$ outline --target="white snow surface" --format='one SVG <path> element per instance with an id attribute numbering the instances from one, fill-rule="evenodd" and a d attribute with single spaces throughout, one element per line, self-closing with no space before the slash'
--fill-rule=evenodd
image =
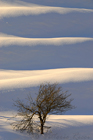
<path id="1" fill-rule="evenodd" d="M 30 46 L 43 45 L 54 45 L 56 46 L 68 44 L 73 44 L 85 42 L 89 41 L 93 41 L 93 38 L 81 37 L 67 37 L 51 38 L 26 38 L 14 36 L 1 33 L 0 34 L 0 47 L 4 47 L 12 45 L 26 46 Z"/>
<path id="2" fill-rule="evenodd" d="M 93 115 L 86 116 L 86 115 L 53 115 L 48 116 L 47 120 L 45 125 L 47 126 L 51 126 L 51 129 L 43 135 L 37 134 L 39 135 L 33 134 L 35 135 L 29 135 L 25 133 L 21 133 L 12 129 L 11 122 L 15 121 L 14 120 L 13 116 L 17 113 L 12 111 L 11 112 L 7 111 L 8 112 L 0 112 L 0 140 L 27 140 L 25 139 L 32 140 L 65 140 L 93 140 Z"/>
<path id="3" fill-rule="evenodd" d="M 49 13 L 53 13 L 64 14 L 76 12 L 83 13 L 89 13 L 93 12 L 93 9 L 76 8 L 70 8 L 58 7 L 46 6 L 34 4 L 23 2 L 20 1 L 19 3 L 12 2 L 12 4 L 8 2 L 2 2 L 1 0 L 0 5 L 0 18 L 7 17 L 12 17 L 26 15 L 24 16 L 32 15 L 36 15 Z"/>
<path id="4" fill-rule="evenodd" d="M 9 96 L 8 91 L 8 89 L 12 91 L 11 89 L 15 89 L 26 88 L 40 85 L 40 84 L 48 82 L 53 83 L 55 82 L 60 83 L 65 83 L 89 81 L 93 80 L 93 68 L 62 68 L 58 69 L 38 70 L 31 70 L 33 71 L 25 70 L 27 71 L 21 70 L 5 70 L 1 69 L 0 72 L 0 90 L 5 90 L 7 91 L 7 95 L 3 93 L 2 91 L 0 95 L 2 94 L 1 98 L 0 109 L 0 140 L 93 140 L 93 115 L 52 115 L 48 116 L 47 121 L 45 125 L 47 126 L 51 126 L 51 129 L 43 135 L 38 134 L 33 135 L 29 135 L 25 133 L 21 133 L 12 129 L 12 126 L 9 124 L 14 121 L 14 120 L 13 116 L 17 113 L 16 112 L 11 110 L 11 106 L 10 109 L 8 109 L 12 111 L 4 111 L 3 108 L 2 104 L 7 107 L 7 100 L 9 100 L 11 94 L 11 92 Z M 78 1 L 72 0 L 68 1 L 70 5 L 76 2 L 79 6 L 83 4 L 83 8 L 79 8 L 61 7 L 47 6 L 30 3 L 24 2 L 17 0 L 0 0 L 0 19 L 4 24 L 4 20 L 8 23 L 7 18 L 13 17 L 13 20 L 15 17 L 24 16 L 31 16 L 29 15 L 40 16 L 42 14 L 48 14 L 53 13 L 53 16 L 56 12 L 56 14 L 60 14 L 61 16 L 67 16 L 75 14 L 82 18 L 86 16 L 86 17 L 92 15 L 93 11 L 93 9 L 88 9 L 88 8 L 87 4 L 92 5 L 92 0 L 76 0 Z M 92 35 L 88 33 L 88 37 L 86 32 L 91 29 L 92 31 L 91 25 L 84 21 L 87 24 L 80 23 L 78 16 L 77 21 L 72 20 L 74 21 L 72 22 L 77 22 L 78 26 L 75 23 L 78 33 L 78 29 L 77 27 L 83 28 L 85 25 L 86 33 L 84 32 L 85 33 L 87 37 L 82 37 L 80 36 L 84 36 L 82 34 L 77 37 L 75 32 L 72 37 L 64 37 L 46 38 L 31 38 L 21 37 L 15 36 L 15 33 L 13 29 L 13 35 L 8 35 L 9 30 L 6 34 L 0 33 L 0 47 L 2 50 L 4 46 L 5 47 L 9 47 L 13 45 L 23 46 L 27 46 L 46 45 L 56 45 L 54 46 L 65 45 L 74 44 L 93 41 Z M 88 96 L 90 96 L 89 100 L 86 100 L 86 108 L 88 104 L 91 104 L 92 94 L 91 97 L 88 93 L 93 91 L 92 87 L 87 91 L 87 96 L 83 93 L 83 96 L 79 94 L 80 98 L 82 98 L 86 96 L 85 100 Z M 89 17 L 89 19 L 86 20 L 90 23 L 91 22 Z M 77 104 L 85 105 L 85 104 L 84 104 L 80 102 Z M 72 30 L 73 32 L 73 26 L 71 26 Z M 84 8 L 84 5 L 86 5 L 86 8 Z M 12 34 L 11 30 L 9 34 Z M 9 48 L 5 48 L 3 49 L 8 49 Z M 63 17 L 64 21 L 65 17 Z M 70 23 L 68 20 L 66 21 Z M 9 27 L 8 25 L 6 29 Z M 90 27 L 88 30 L 88 26 Z M 86 58 L 87 60 L 87 56 L 86 54 Z M 78 91 L 81 90 L 80 88 Z M 13 28 L 15 28 L 14 25 Z M 4 28 L 2 31 L 3 32 Z M 84 31 L 83 29 L 82 32 Z M 92 59 L 91 62 L 92 64 Z"/>
<path id="5" fill-rule="evenodd" d="M 60 83 L 77 82 L 85 81 L 89 81 L 93 80 L 93 68 L 59 68 L 61 69 L 56 69 L 40 70 L 25 71 L 21 70 L 20 71 L 8 70 L 0 70 L 0 90 L 14 89 L 19 88 L 25 88 L 35 86 L 37 86 L 43 83 L 47 83 L 48 82 L 53 83 L 55 82 Z"/>

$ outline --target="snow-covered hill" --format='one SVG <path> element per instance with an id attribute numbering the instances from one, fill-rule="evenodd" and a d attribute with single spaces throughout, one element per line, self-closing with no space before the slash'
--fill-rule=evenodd
<path id="1" fill-rule="evenodd" d="M 92 140 L 93 138 L 93 115 L 91 116 L 83 116 L 75 115 L 77 116 L 67 115 L 53 115 L 49 116 L 47 121 L 46 124 L 46 125 L 51 126 L 51 129 L 43 135 L 38 134 L 30 135 L 23 133 L 18 132 L 12 129 L 11 125 L 10 124 L 15 120 L 12 118 L 15 113 L 16 112 L 0 112 L 0 140 L 27 140 L 25 139 L 32 140 L 65 140 Z"/>
<path id="2" fill-rule="evenodd" d="M 93 68 L 65 68 L 63 69 L 56 69 L 44 70 L 28 71 L 24 71 L 2 70 L 0 72 L 1 77 L 0 82 L 0 90 L 4 90 L 20 88 L 25 88 L 29 87 L 38 86 L 43 83 L 48 83 L 46 82 L 54 83 L 54 81 L 58 83 L 62 83 L 77 82 L 88 81 L 92 81 L 93 79 Z"/>
<path id="3" fill-rule="evenodd" d="M 62 140 L 93 140 L 93 61 L 93 0 L 46 0 L 48 1 L 40 0 L 0 0 L 0 140 L 24 140 L 29 139 L 36 140 L 34 139 L 43 140 Z M 66 112 L 66 115 L 53 115 L 48 119 L 47 124 L 52 126 L 51 130 L 42 136 L 39 135 L 31 136 L 14 131 L 9 124 L 12 120 L 11 116 L 15 113 L 15 109 L 13 106 L 13 100 L 20 98 L 24 100 L 27 94 L 30 92 L 33 98 L 38 91 L 38 85 L 44 82 L 58 82 L 62 86 L 64 91 L 68 90 L 72 94 L 72 98 L 74 98 L 73 104 L 77 107 L 76 109 Z"/>

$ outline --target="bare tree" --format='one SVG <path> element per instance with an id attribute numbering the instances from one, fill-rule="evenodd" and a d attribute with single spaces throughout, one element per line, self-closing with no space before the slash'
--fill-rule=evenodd
<path id="1" fill-rule="evenodd" d="M 17 116 L 21 116 L 21 121 L 19 120 L 15 121 L 12 125 L 13 125 L 14 129 L 19 130 L 22 132 L 25 130 L 29 133 L 40 132 L 42 135 L 44 132 L 44 128 L 49 128 L 45 126 L 45 124 L 47 117 L 48 114 L 55 114 L 62 113 L 75 107 L 71 105 L 71 101 L 74 99 L 68 99 L 69 96 L 71 96 L 71 94 L 67 94 L 67 91 L 65 92 L 62 91 L 62 88 L 55 83 L 53 84 L 49 84 L 49 83 L 47 84 L 41 84 L 39 88 L 39 92 L 37 96 L 35 101 L 34 102 L 30 94 L 27 99 L 28 103 L 26 104 L 20 100 L 19 99 L 14 103 L 18 110 Z M 39 120 L 40 121 L 35 121 L 34 118 L 36 115 Z"/>

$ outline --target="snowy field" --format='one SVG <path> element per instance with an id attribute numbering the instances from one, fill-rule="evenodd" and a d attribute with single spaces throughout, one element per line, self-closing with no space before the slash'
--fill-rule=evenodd
<path id="1" fill-rule="evenodd" d="M 93 140 L 93 61 L 93 0 L 46 0 L 48 1 L 40 0 L 0 0 L 0 140 Z M 43 135 L 29 135 L 25 133 L 21 133 L 13 130 L 10 124 L 14 119 L 13 118 L 16 110 L 13 106 L 13 100 L 19 98 L 24 100 L 29 92 L 34 99 L 35 97 L 35 93 L 37 93 L 39 84 L 45 83 L 47 82 L 53 83 L 57 82 L 62 87 L 64 91 L 68 90 L 69 93 L 72 93 L 71 97 L 74 98 L 72 104 L 76 106 L 76 108 L 72 110 L 67 112 L 63 115 L 53 115 L 49 116 L 46 125 L 51 126 L 51 129 Z"/>
<path id="2" fill-rule="evenodd" d="M 85 116 L 87 115 L 54 115 L 48 116 L 48 119 L 45 125 L 50 126 L 51 126 L 50 130 L 43 135 L 42 136 L 39 134 L 30 135 L 25 133 L 21 133 L 14 130 L 12 128 L 10 124 L 10 123 L 15 120 L 11 117 L 13 117 L 15 113 L 11 112 L 0 112 L 0 140 L 24 140 L 28 139 L 29 140 L 93 140 L 93 115 Z"/>

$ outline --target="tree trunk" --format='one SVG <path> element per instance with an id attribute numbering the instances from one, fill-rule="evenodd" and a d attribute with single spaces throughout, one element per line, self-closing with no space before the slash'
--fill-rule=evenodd
<path id="1" fill-rule="evenodd" d="M 41 134 L 45 134 L 43 132 L 43 122 L 41 122 Z"/>

